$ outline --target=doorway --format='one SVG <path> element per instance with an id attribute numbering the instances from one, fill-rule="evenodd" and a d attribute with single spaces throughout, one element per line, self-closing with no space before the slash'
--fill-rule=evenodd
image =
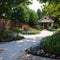
<path id="1" fill-rule="evenodd" d="M 44 29 L 47 29 L 48 28 L 47 23 L 44 23 Z"/>

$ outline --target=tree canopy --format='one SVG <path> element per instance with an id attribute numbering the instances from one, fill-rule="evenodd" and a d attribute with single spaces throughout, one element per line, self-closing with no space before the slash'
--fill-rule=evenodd
<path id="1" fill-rule="evenodd" d="M 0 0 L 0 18 L 5 16 L 5 13 L 10 10 L 14 7 L 15 7 L 20 4 L 22 3 L 25 4 L 30 4 L 32 2 L 28 0 Z"/>
<path id="2" fill-rule="evenodd" d="M 37 12 L 39 19 L 43 16 L 41 15 L 42 13 L 40 9 L 38 9 Z"/>
<path id="3" fill-rule="evenodd" d="M 36 12 L 32 10 L 29 10 L 29 25 L 36 25 L 38 22 L 38 16 Z"/>
<path id="4" fill-rule="evenodd" d="M 26 24 L 29 20 L 29 15 L 26 8 L 22 5 L 20 5 L 16 7 L 11 10 L 11 13 L 9 13 L 10 15 L 9 14 L 9 19 L 13 20 L 17 22 L 26 22 Z M 7 13 L 7 15 L 8 15 L 8 14 Z"/>
<path id="5" fill-rule="evenodd" d="M 47 3 L 45 2 L 54 3 L 52 2 L 56 3 L 60 2 L 60 0 L 37 0 L 40 1 L 42 3 Z"/>

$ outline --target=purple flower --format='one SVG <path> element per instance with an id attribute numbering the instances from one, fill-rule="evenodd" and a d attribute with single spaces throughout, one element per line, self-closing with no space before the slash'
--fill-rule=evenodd
<path id="1" fill-rule="evenodd" d="M 37 52 L 37 56 L 38 55 L 41 53 L 39 49 Z"/>
<path id="2" fill-rule="evenodd" d="M 43 49 L 40 50 L 41 53 L 45 53 Z"/>
<path id="3" fill-rule="evenodd" d="M 48 56 L 51 54 L 47 53 L 44 55 L 48 57 Z"/>

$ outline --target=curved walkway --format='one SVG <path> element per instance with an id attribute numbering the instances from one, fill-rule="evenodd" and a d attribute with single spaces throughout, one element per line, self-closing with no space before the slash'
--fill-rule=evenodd
<path id="1" fill-rule="evenodd" d="M 0 51 L 0 60 L 18 60 L 18 56 L 19 56 L 19 60 L 23 60 L 21 59 L 21 56 L 25 55 L 26 53 L 25 53 L 25 49 L 35 45 L 34 46 L 37 45 L 42 40 L 42 38 L 53 34 L 54 32 L 50 32 L 51 31 L 43 30 L 41 33 L 35 35 L 24 35 L 25 39 L 19 41 L 8 42 L 8 43 L 0 43 L 0 49 L 1 49 L 1 47 L 4 49 L 3 51 Z M 28 59 L 25 59 L 25 60 L 28 60 Z M 41 59 L 41 60 L 44 60 L 44 59 Z M 41 57 L 40 58 L 41 58 Z M 39 60 L 40 60 L 40 59 Z M 46 60 L 46 59 L 45 60 Z M 51 59 L 50 60 L 51 60 Z"/>

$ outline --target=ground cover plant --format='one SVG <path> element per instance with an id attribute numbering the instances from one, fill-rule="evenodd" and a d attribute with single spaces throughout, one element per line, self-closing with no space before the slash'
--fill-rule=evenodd
<path id="1" fill-rule="evenodd" d="M 13 28 L 13 31 L 16 32 L 23 34 L 36 34 L 40 33 L 41 30 L 36 29 L 31 27 L 28 27 L 25 31 L 24 29 L 19 27 L 17 27 Z"/>
<path id="2" fill-rule="evenodd" d="M 22 34 L 36 34 L 40 33 L 41 30 L 38 30 L 34 28 L 30 27 L 25 31 L 22 31 Z"/>

